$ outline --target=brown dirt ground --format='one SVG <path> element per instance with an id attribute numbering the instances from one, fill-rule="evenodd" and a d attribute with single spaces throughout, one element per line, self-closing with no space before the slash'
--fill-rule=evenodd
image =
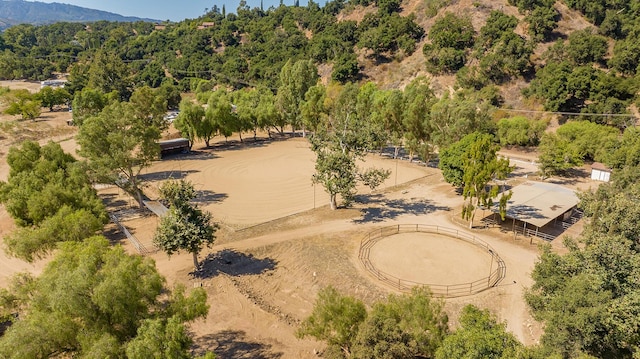
<path id="1" fill-rule="evenodd" d="M 325 345 L 310 339 L 298 339 L 294 333 L 300 321 L 310 314 L 318 291 L 329 284 L 370 304 L 396 291 L 379 282 L 362 267 L 357 258 L 360 241 L 372 229 L 394 224 L 433 224 L 467 230 L 452 219 L 463 202 L 451 186 L 444 182 L 438 170 L 404 160 L 394 160 L 371 154 L 365 163 L 388 168 L 392 171 L 390 179 L 376 192 L 363 191 L 352 208 L 335 211 L 328 210 L 326 194 L 311 185 L 310 178 L 313 171 L 313 154 L 303 138 L 294 139 L 273 141 L 218 143 L 210 150 L 197 143 L 194 154 L 176 156 L 157 162 L 144 173 L 150 181 L 146 191 L 153 197 L 160 181 L 170 177 L 191 179 L 200 192 L 197 202 L 211 212 L 221 225 L 215 245 L 199 254 L 204 270 L 195 276 L 190 254 L 181 254 L 170 257 L 161 252 L 149 254 L 170 286 L 181 282 L 190 287 L 205 287 L 209 295 L 209 316 L 190 325 L 195 341 L 194 351 L 214 350 L 221 358 L 313 358 Z M 446 300 L 446 308 L 454 327 L 460 309 L 467 303 L 490 309 L 525 344 L 537 343 L 542 327 L 531 318 L 523 298 L 523 290 L 531 285 L 530 273 L 538 256 L 537 243 L 493 230 L 476 230 L 472 234 L 490 244 L 507 264 L 507 276 L 498 286 L 476 295 Z M 35 122 L 38 129 L 36 139 L 45 140 L 44 134 L 64 133 L 56 137 L 66 150 L 74 154 L 73 129 L 65 125 L 70 113 L 53 113 L 48 120 Z M 123 222 L 145 246 L 152 247 L 151 240 L 158 221 L 152 214 L 132 214 Z M 0 285 L 4 287 L 12 273 L 27 271 L 38 274 L 47 260 L 27 264 L 0 253 Z M 133 201 L 114 188 L 99 190 L 111 211 L 134 207 Z M 402 262 L 407 255 L 407 246 L 389 246 L 380 254 L 387 263 Z M 529 162 L 530 154 L 510 154 L 517 159 L 519 177 L 530 175 L 535 170 Z M 104 233 L 132 253 L 137 251 L 109 224 Z M 14 227 L 6 211 L 0 209 L 0 234 L 5 235 Z M 443 282 L 450 280 L 460 264 L 437 270 Z M 472 251 L 452 250 L 462 262 L 477 260 Z M 575 187 L 591 185 L 577 176 L 562 183 Z M 0 169 L 1 178 L 6 179 L 8 170 L 3 154 Z M 2 140 L 5 149 L 18 141 L 8 136 Z M 431 249 L 438 250 L 445 246 L 434 241 Z M 15 120 L 2 116 L 1 123 Z"/>

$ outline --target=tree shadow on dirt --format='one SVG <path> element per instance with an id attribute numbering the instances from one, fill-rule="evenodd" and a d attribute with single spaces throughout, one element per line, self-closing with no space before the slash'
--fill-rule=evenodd
<path id="1" fill-rule="evenodd" d="M 274 259 L 268 258 L 259 259 L 250 254 L 246 254 L 230 249 L 227 249 L 214 253 L 209 254 L 201 263 L 199 271 L 190 273 L 194 276 L 201 279 L 210 278 L 222 274 L 233 276 L 254 275 L 258 275 L 275 269 L 277 263 Z"/>
<path id="2" fill-rule="evenodd" d="M 192 150 L 186 153 L 176 153 L 164 154 L 162 157 L 162 162 L 180 161 L 187 160 L 207 160 L 214 159 L 220 157 L 213 153 L 206 151 L 196 150 L 192 149 Z"/>
<path id="3" fill-rule="evenodd" d="M 560 185 L 574 185 L 578 183 L 586 178 L 590 178 L 590 173 L 586 169 L 582 168 L 572 168 L 564 171 L 560 175 L 563 177 L 555 177 L 549 178 L 544 182 L 552 183 Z"/>
<path id="4" fill-rule="evenodd" d="M 248 138 L 244 138 L 242 142 L 238 140 L 230 140 L 223 142 L 212 143 L 209 147 L 202 147 L 202 149 L 209 151 L 221 152 L 226 151 L 232 151 L 241 150 L 249 148 L 262 147 L 266 146 L 272 143 L 272 141 L 277 140 L 276 138 L 267 139 L 263 138 L 258 138 L 254 140 L 252 136 Z"/>
<path id="5" fill-rule="evenodd" d="M 100 194 L 100 196 L 106 208 L 115 208 L 128 207 L 130 203 L 121 197 L 116 194 Z"/>
<path id="6" fill-rule="evenodd" d="M 220 332 L 206 335 L 196 338 L 192 347 L 194 355 L 203 355 L 208 351 L 213 351 L 218 358 L 233 359 L 277 359 L 282 357 L 284 353 L 278 352 L 272 352 L 272 344 L 260 343 L 249 339 L 244 331 L 229 330 L 225 330 Z"/>
<path id="7" fill-rule="evenodd" d="M 217 193 L 212 191 L 206 190 L 198 190 L 196 197 L 192 201 L 192 202 L 205 205 L 215 203 L 221 202 L 228 198 L 228 194 L 224 193 Z"/>
<path id="8" fill-rule="evenodd" d="M 366 208 L 360 209 L 363 214 L 362 218 L 354 219 L 354 223 L 360 224 L 381 222 L 388 219 L 393 219 L 403 214 L 423 215 L 439 211 L 448 211 L 452 209 L 447 206 L 440 206 L 429 200 L 423 199 L 409 199 L 411 200 L 399 199 L 389 200 L 380 195 L 373 195 L 365 197 L 364 202 L 362 197 L 358 198 L 358 202 L 368 205 Z"/>
<path id="9" fill-rule="evenodd" d="M 161 171 L 145 174 L 140 176 L 141 179 L 147 181 L 155 181 L 172 179 L 173 180 L 178 180 L 186 178 L 189 174 L 193 173 L 197 173 L 201 171 L 195 170 L 173 170 L 169 171 Z"/>

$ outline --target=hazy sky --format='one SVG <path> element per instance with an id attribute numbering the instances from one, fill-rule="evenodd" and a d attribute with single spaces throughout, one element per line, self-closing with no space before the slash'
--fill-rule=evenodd
<path id="1" fill-rule="evenodd" d="M 203 15 L 205 8 L 211 8 L 216 4 L 220 9 L 224 3 L 227 12 L 234 12 L 241 0 L 179 0 L 175 1 L 167 0 L 38 0 L 43 2 L 50 3 L 54 2 L 70 4 L 88 8 L 107 11 L 126 16 L 133 16 L 161 20 L 167 20 L 178 21 L 188 18 L 195 18 Z M 280 0 L 264 0 L 263 5 L 265 9 L 271 6 L 275 6 L 279 4 Z M 251 8 L 260 6 L 260 0 L 247 0 L 247 3 Z M 284 5 L 293 5 L 294 0 L 283 0 Z M 306 1 L 300 1 L 301 4 Z"/>

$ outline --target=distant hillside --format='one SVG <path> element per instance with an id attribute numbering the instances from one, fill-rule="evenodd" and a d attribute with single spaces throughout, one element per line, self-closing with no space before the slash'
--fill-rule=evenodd
<path id="1" fill-rule="evenodd" d="M 124 22 L 145 21 L 158 21 L 151 19 L 144 19 L 124 16 L 113 13 L 71 5 L 58 3 L 50 3 L 34 2 L 19 0 L 0 0 L 0 31 L 17 24 L 26 23 L 37 25 L 48 24 L 61 21 L 74 22 L 87 22 L 103 20 Z"/>

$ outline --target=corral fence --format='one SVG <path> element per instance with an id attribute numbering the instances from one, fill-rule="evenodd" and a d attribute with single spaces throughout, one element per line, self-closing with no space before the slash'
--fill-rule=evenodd
<path id="1" fill-rule="evenodd" d="M 455 229 L 433 225 L 413 224 L 403 224 L 384 227 L 371 231 L 361 240 L 359 252 L 359 259 L 365 268 L 379 280 L 401 291 L 410 291 L 413 286 L 428 286 L 434 295 L 449 298 L 475 294 L 495 286 L 506 277 L 506 265 L 497 253 L 485 242 L 473 236 Z M 443 235 L 462 240 L 478 247 L 487 252 L 492 259 L 489 276 L 472 282 L 446 285 L 423 283 L 406 280 L 380 270 L 375 267 L 369 258 L 371 248 L 379 241 L 384 238 L 401 233 L 410 233 L 412 232 L 430 233 Z"/>
<path id="2" fill-rule="evenodd" d="M 109 216 L 111 220 L 125 236 L 126 236 L 128 240 L 140 254 L 144 255 L 153 253 L 157 250 L 149 250 L 123 225 L 115 214 L 111 213 Z"/>

